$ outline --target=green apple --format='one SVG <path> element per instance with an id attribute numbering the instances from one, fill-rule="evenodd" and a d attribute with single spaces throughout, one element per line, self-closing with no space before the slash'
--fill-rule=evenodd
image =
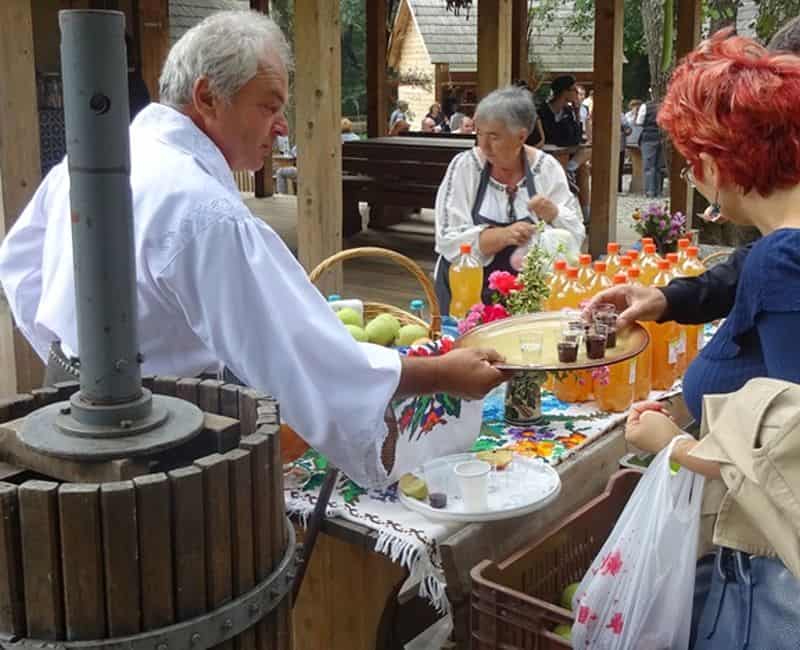
<path id="1" fill-rule="evenodd" d="M 575 593 L 579 587 L 579 583 L 575 582 L 570 584 L 563 590 L 561 598 L 561 606 L 567 609 L 572 610 L 572 604 Z"/>
<path id="2" fill-rule="evenodd" d="M 370 342 L 383 346 L 390 345 L 394 340 L 399 328 L 399 322 L 397 328 L 394 327 L 392 322 L 383 317 L 379 316 L 368 323 L 365 329 L 367 335 Z"/>
<path id="3" fill-rule="evenodd" d="M 571 641 L 571 626 L 562 624 L 557 626 L 553 629 L 553 633 L 563 638 L 568 641 Z"/>
<path id="4" fill-rule="evenodd" d="M 398 346 L 409 346 L 415 341 L 428 336 L 428 330 L 423 326 L 416 324 L 408 324 L 402 326 L 399 331 L 394 342 Z"/>
<path id="5" fill-rule="evenodd" d="M 360 327 L 355 325 L 347 324 L 345 326 L 355 340 L 361 342 L 368 342 L 368 337 L 366 332 Z"/>
<path id="6" fill-rule="evenodd" d="M 360 327 L 358 328 L 363 328 L 363 319 L 360 313 L 352 308 L 347 307 L 337 311 L 337 315 L 342 322 L 346 325 L 352 325 Z"/>

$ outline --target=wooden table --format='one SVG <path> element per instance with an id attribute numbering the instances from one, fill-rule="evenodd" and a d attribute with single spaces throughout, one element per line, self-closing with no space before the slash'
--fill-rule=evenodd
<path id="1" fill-rule="evenodd" d="M 387 650 L 402 649 L 402 645 L 437 619 L 433 610 L 417 596 L 414 587 L 403 587 L 408 572 L 373 550 L 378 533 L 353 523 L 334 518 L 325 522 L 294 613 L 295 650 Z M 540 513 L 505 521 L 467 525 L 440 543 L 440 548 L 455 625 L 454 637 L 458 648 L 469 649 L 469 625 L 470 569 L 483 559 L 500 560 L 558 523 L 562 518 L 602 492 L 609 478 L 619 467 L 619 459 L 627 452 L 623 425 L 619 425 L 585 447 L 556 467 L 562 481 L 562 490 L 556 502 Z M 668 407 L 680 426 L 691 420 L 680 395 L 667 401 Z"/>

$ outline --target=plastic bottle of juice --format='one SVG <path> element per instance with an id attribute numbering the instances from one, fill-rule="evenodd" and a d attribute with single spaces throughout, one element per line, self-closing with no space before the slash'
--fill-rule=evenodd
<path id="1" fill-rule="evenodd" d="M 639 240 L 641 241 L 642 251 L 646 245 L 654 244 L 655 243 L 653 238 L 651 237 L 643 237 Z"/>
<path id="2" fill-rule="evenodd" d="M 619 255 L 620 245 L 614 241 L 607 244 L 607 255 L 605 260 L 607 267 L 607 272 L 612 279 L 619 268 Z"/>
<path id="3" fill-rule="evenodd" d="M 624 253 L 625 256 L 630 258 L 632 262 L 632 265 L 637 266 L 639 265 L 639 261 L 640 255 L 639 251 L 634 249 L 630 249 Z"/>
<path id="4" fill-rule="evenodd" d="M 697 355 L 704 345 L 704 325 L 686 325 L 687 345 L 686 359 L 687 367 Z M 679 268 L 683 276 L 688 277 L 695 277 L 702 274 L 707 270 L 699 258 L 699 248 L 695 246 L 689 246 L 686 250 L 687 258 Z"/>
<path id="5" fill-rule="evenodd" d="M 649 286 L 658 271 L 658 262 L 661 258 L 657 255 L 655 244 L 644 244 L 644 254 L 641 259 L 639 265 L 641 272 L 640 280 L 644 286 Z"/>
<path id="6" fill-rule="evenodd" d="M 593 391 L 595 400 L 603 411 L 614 412 L 622 412 L 627 410 L 633 402 L 635 393 L 637 359 L 629 359 L 606 367 L 608 372 L 595 372 L 593 380 Z"/>
<path id="7" fill-rule="evenodd" d="M 607 266 L 605 261 L 594 261 L 594 276 L 588 288 L 588 296 L 592 297 L 604 290 L 612 286 L 612 281 L 607 274 Z"/>
<path id="8" fill-rule="evenodd" d="M 679 329 L 675 322 L 661 323 L 651 323 L 645 324 L 651 337 L 652 353 L 652 360 L 651 377 L 653 389 L 661 390 L 670 389 L 678 376 L 678 369 L 680 338 Z M 659 263 L 659 272 L 653 280 L 652 286 L 659 287 L 666 286 L 671 278 L 669 271 L 670 262 L 662 259 Z"/>
<path id="9" fill-rule="evenodd" d="M 652 385 L 651 380 L 652 358 L 652 340 L 636 358 L 634 397 L 635 400 L 643 400 L 648 398 Z M 629 269 L 627 281 L 630 285 L 637 286 L 644 286 L 641 280 L 641 269 L 633 267 Z M 648 327 L 643 322 L 643 326 Z"/>
<path id="10" fill-rule="evenodd" d="M 627 273 L 629 269 L 633 266 L 633 261 L 628 255 L 619 257 L 619 265 L 618 272 L 622 273 L 627 277 Z"/>
<path id="11" fill-rule="evenodd" d="M 552 311 L 555 297 L 566 279 L 567 262 L 563 259 L 554 260 L 553 266 L 553 270 L 548 279 L 549 294 L 544 304 L 545 310 Z"/>
<path id="12" fill-rule="evenodd" d="M 592 380 L 591 371 L 584 370 L 568 373 L 564 377 L 553 379 L 553 391 L 559 400 L 566 402 L 581 402 L 591 400 L 592 388 Z M 578 269 L 574 267 L 567 267 L 567 280 L 556 295 L 554 310 L 569 309 L 578 309 L 580 304 L 588 298 L 588 293 L 578 280 Z"/>
<path id="13" fill-rule="evenodd" d="M 483 268 L 479 261 L 472 255 L 470 244 L 461 244 L 460 249 L 461 255 L 449 268 L 449 281 L 451 293 L 450 314 L 456 318 L 463 318 L 472 306 L 481 302 L 481 296 L 483 285 Z"/>
<path id="14" fill-rule="evenodd" d="M 677 369 L 678 377 L 682 376 L 688 366 L 688 338 L 689 334 L 687 326 L 675 323 L 679 333 L 679 355 Z M 667 253 L 666 258 L 670 264 L 669 271 L 670 279 L 683 276 L 678 263 L 679 253 Z"/>
<path id="15" fill-rule="evenodd" d="M 678 247 L 678 263 L 682 265 L 687 256 L 687 252 L 689 247 L 691 243 L 689 238 L 680 238 L 677 243 Z"/>
<path id="16" fill-rule="evenodd" d="M 583 287 L 588 289 L 594 277 L 594 272 L 592 268 L 592 259 L 590 254 L 581 254 L 579 257 L 578 280 Z"/>

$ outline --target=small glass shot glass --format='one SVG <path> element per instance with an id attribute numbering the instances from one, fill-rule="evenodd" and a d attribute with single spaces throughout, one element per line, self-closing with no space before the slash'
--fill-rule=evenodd
<path id="1" fill-rule="evenodd" d="M 520 355 L 524 364 L 533 364 L 541 362 L 543 349 L 543 334 L 540 332 L 532 332 L 519 336 Z"/>
<path id="2" fill-rule="evenodd" d="M 605 331 L 607 339 L 606 346 L 609 349 L 616 347 L 617 339 L 617 323 L 618 317 L 616 313 L 608 312 L 603 312 L 595 314 L 595 326 L 601 325 L 605 327 Z"/>
<path id="3" fill-rule="evenodd" d="M 580 337 L 568 333 L 563 335 L 557 346 L 558 354 L 558 359 L 560 363 L 573 363 L 577 361 L 579 345 L 580 345 Z"/>
<path id="4" fill-rule="evenodd" d="M 597 323 L 588 334 L 585 341 L 587 358 L 595 360 L 604 358 L 606 348 L 608 327 L 601 323 Z"/>

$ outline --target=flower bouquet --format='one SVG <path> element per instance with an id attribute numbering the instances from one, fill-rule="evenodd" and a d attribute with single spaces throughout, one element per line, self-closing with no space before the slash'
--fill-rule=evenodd
<path id="1" fill-rule="evenodd" d="M 548 275 L 552 262 L 552 256 L 541 247 L 532 246 L 525 257 L 521 272 L 516 276 L 506 271 L 496 271 L 490 274 L 488 281 L 489 288 L 493 291 L 491 304 L 478 304 L 473 306 L 465 317 L 459 324 L 459 333 L 464 334 L 476 326 L 516 315 L 540 311 L 549 294 Z M 546 377 L 544 372 L 522 372 L 514 375 L 507 385 L 505 403 L 505 419 L 513 424 L 524 425 L 533 422 L 541 416 L 541 385 Z"/>
<path id="2" fill-rule="evenodd" d="M 686 235 L 686 216 L 680 212 L 670 213 L 668 204 L 652 203 L 634 211 L 632 218 L 635 231 L 644 237 L 651 237 L 656 245 L 659 253 L 663 255 L 676 249 L 678 239 Z"/>

